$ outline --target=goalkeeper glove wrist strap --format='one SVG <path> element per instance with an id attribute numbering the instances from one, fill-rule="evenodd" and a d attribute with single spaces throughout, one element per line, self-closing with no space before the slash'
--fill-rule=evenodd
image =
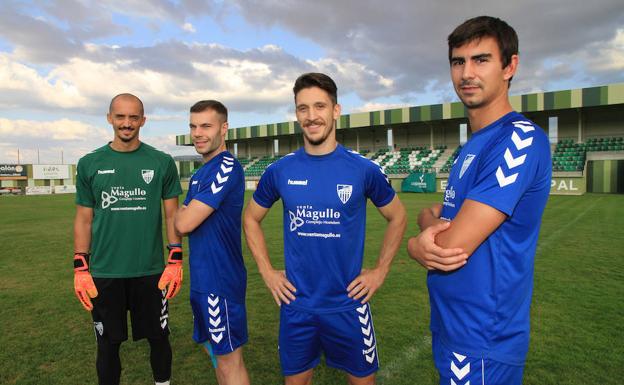
<path id="1" fill-rule="evenodd" d="M 169 254 L 168 263 L 171 264 L 181 264 L 183 255 L 182 250 L 182 245 L 179 243 L 171 243 L 167 245 L 167 249 L 169 250 Z"/>
<path id="2" fill-rule="evenodd" d="M 90 253 L 84 253 L 80 252 L 82 253 L 75 253 L 73 262 L 74 266 L 74 272 L 88 271 L 89 269 L 89 265 L 88 265 L 90 257 Z"/>

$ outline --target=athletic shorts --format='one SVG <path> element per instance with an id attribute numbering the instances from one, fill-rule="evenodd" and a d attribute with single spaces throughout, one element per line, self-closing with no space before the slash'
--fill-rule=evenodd
<path id="1" fill-rule="evenodd" d="M 165 297 L 166 291 L 158 289 L 158 282 L 160 278 L 160 274 L 148 276 L 129 278 L 92 278 L 98 291 L 98 296 L 92 299 L 93 306 L 92 315 L 96 337 L 99 340 L 103 339 L 111 343 L 119 343 L 128 339 L 127 311 L 130 311 L 132 327 L 132 336 L 134 341 L 146 338 L 161 338 L 169 334 L 168 319 L 168 303 Z"/>
<path id="2" fill-rule="evenodd" d="M 476 385 L 522 385 L 523 366 L 517 365 L 511 365 L 480 357 L 473 357 L 465 355 L 447 348 L 439 339 L 434 336 L 432 340 L 434 361 L 440 376 L 440 385 L 450 385 L 454 384 L 459 385 L 467 384 Z"/>
<path id="3" fill-rule="evenodd" d="M 317 366 L 320 361 L 321 353 L 324 353 L 327 365 L 344 371 L 356 377 L 365 377 L 377 371 L 379 367 L 376 338 L 369 303 L 345 312 L 315 314 L 296 310 L 289 306 L 282 305 L 280 311 L 279 352 L 283 375 L 288 376 L 300 373 Z"/>
<path id="4" fill-rule="evenodd" d="M 190 299 L 194 320 L 194 327 L 193 340 L 197 343 L 202 344 L 209 340 L 215 355 L 224 355 L 232 352 L 246 343 L 248 339 L 246 313 L 246 309 L 244 304 L 239 304 L 222 297 L 213 294 L 191 291 Z"/>

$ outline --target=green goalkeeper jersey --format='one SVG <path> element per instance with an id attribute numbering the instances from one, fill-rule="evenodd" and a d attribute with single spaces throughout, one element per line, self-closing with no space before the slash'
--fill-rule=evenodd
<path id="1" fill-rule="evenodd" d="M 80 159 L 77 166 L 76 189 L 76 204 L 94 209 L 92 229 L 90 270 L 93 277 L 110 278 L 138 277 L 161 273 L 164 267 L 161 204 L 161 200 L 176 197 L 182 193 L 176 167 L 172 157 L 142 142 L 136 150 L 129 152 L 119 152 L 106 145 L 93 151 Z"/>

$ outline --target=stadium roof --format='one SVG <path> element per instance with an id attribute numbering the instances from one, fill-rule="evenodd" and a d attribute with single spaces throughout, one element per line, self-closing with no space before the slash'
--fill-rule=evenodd
<path id="1" fill-rule="evenodd" d="M 513 108 L 520 112 L 529 112 L 588 107 L 618 104 L 624 104 L 624 82 L 603 86 L 510 96 L 510 100 Z M 366 127 L 453 119 L 466 117 L 466 110 L 461 102 L 448 103 L 390 109 L 341 115 L 337 123 L 337 129 Z M 284 122 L 233 128 L 228 131 L 226 140 L 239 140 L 295 134 L 301 132 L 301 128 L 297 121 Z M 176 136 L 176 145 L 191 145 L 190 134 Z"/>

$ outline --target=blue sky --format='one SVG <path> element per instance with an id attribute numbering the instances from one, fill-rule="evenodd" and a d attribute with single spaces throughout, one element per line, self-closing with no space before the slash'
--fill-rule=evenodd
<path id="1" fill-rule="evenodd" d="M 148 122 L 140 133 L 143 140 L 175 155 L 193 153 L 193 149 L 175 147 L 175 135 L 187 132 L 188 109 L 197 99 L 221 99 L 230 109 L 230 127 L 286 121 L 293 118 L 292 83 L 299 74 L 310 71 L 326 72 L 336 80 L 344 113 L 410 105 L 430 104 L 457 100 L 449 84 L 445 37 L 453 28 L 467 18 L 483 14 L 501 17 L 516 29 L 520 38 L 520 69 L 512 84 L 512 94 L 594 86 L 624 81 L 624 8 L 619 0 L 582 1 L 568 0 L 499 2 L 495 0 L 418 2 L 409 0 L 375 1 L 362 0 L 328 1 L 266 0 L 262 1 L 138 0 L 83 1 L 77 0 L 18 1 L 4 1 L 0 21 L 0 163 L 16 163 L 19 148 L 21 163 L 40 163 L 60 163 L 75 163 L 80 156 L 113 138 L 104 116 L 111 97 L 120 92 L 132 92 L 144 100 Z"/>

